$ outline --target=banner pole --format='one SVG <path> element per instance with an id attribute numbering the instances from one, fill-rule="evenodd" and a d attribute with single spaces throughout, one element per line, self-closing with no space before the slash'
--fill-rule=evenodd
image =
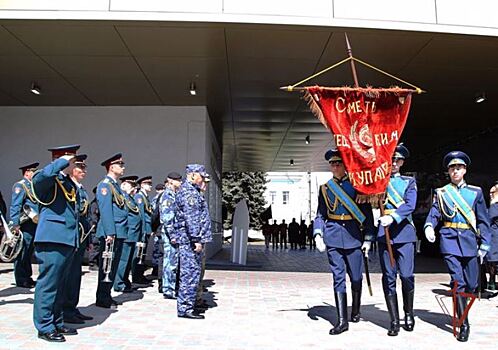
<path id="1" fill-rule="evenodd" d="M 346 32 L 345 34 L 346 46 L 346 50 L 348 55 L 351 59 L 350 61 L 352 73 L 354 81 L 355 87 L 358 88 L 359 86 L 359 84 L 356 69 L 354 60 L 351 58 L 353 58 L 352 49 Z"/>

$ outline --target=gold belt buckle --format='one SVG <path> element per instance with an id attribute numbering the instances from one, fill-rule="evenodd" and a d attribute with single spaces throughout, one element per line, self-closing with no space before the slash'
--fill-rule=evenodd
<path id="1" fill-rule="evenodd" d="M 344 214 L 341 214 L 341 220 L 344 220 Z"/>

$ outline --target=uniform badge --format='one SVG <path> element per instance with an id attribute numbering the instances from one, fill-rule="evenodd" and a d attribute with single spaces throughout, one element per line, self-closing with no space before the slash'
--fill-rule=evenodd
<path id="1" fill-rule="evenodd" d="M 166 206 L 169 207 L 171 207 L 173 203 L 173 201 L 168 199 L 166 202 Z"/>
<path id="2" fill-rule="evenodd" d="M 21 188 L 17 186 L 16 186 L 14 190 L 15 194 L 19 194 L 21 192 Z"/>
<path id="3" fill-rule="evenodd" d="M 191 206 L 195 205 L 196 202 L 194 197 L 192 196 L 187 199 L 187 203 Z"/>
<path id="4" fill-rule="evenodd" d="M 141 204 L 142 202 L 142 198 L 138 198 L 137 201 L 138 204 Z"/>
<path id="5" fill-rule="evenodd" d="M 101 194 L 105 196 L 106 194 L 107 196 L 108 191 L 107 193 L 107 188 L 103 187 L 101 189 Z"/>

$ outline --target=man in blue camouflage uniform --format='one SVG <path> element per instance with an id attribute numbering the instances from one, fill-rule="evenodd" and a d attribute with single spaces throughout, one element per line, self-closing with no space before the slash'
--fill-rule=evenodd
<path id="1" fill-rule="evenodd" d="M 443 166 L 447 169 L 451 182 L 445 186 L 436 190 L 436 194 L 424 227 L 425 235 L 429 242 L 435 242 L 435 227 L 441 222 L 443 223 L 439 231 L 440 237 L 440 250 L 446 264 L 451 277 L 452 288 L 456 283 L 456 309 L 458 317 L 462 318 L 467 305 L 467 298 L 459 293 L 474 293 L 478 285 L 479 264 L 478 259 L 483 260 L 490 248 L 490 222 L 481 188 L 469 185 L 465 182 L 464 177 L 470 164 L 470 158 L 464 152 L 454 151 L 447 154 L 443 160 Z M 463 342 L 468 341 L 470 330 L 468 317 L 464 317 L 457 340 Z"/>
<path id="2" fill-rule="evenodd" d="M 77 335 L 77 330 L 64 326 L 63 315 L 63 303 L 65 283 L 74 255 L 79 245 L 79 192 L 69 176 L 74 166 L 74 157 L 80 145 L 72 145 L 49 149 L 52 153 L 52 162 L 33 175 L 32 183 L 33 195 L 40 205 L 39 219 L 35 237 L 35 252 L 39 265 L 39 273 L 34 295 L 33 318 L 39 338 L 51 342 L 65 342 L 65 335 Z"/>
<path id="3" fill-rule="evenodd" d="M 202 319 L 205 317 L 196 313 L 195 308 L 196 294 L 200 279 L 202 259 L 203 243 L 202 231 L 203 205 L 203 198 L 200 192 L 202 183 L 207 174 L 203 165 L 195 164 L 191 164 L 186 166 L 186 178 L 182 183 L 176 195 L 175 202 L 174 237 L 171 237 L 179 243 L 179 256 L 180 272 L 179 289 L 177 301 L 177 313 L 178 317 L 193 319 Z"/>
<path id="4" fill-rule="evenodd" d="M 34 249 L 34 238 L 36 230 L 36 226 L 38 218 L 29 219 L 21 224 L 20 219 L 24 211 L 23 206 L 27 205 L 34 213 L 38 214 L 38 204 L 32 193 L 32 177 L 39 163 L 32 163 L 18 168 L 22 171 L 23 179 L 15 183 L 13 187 L 11 204 L 10 209 L 10 218 L 12 227 L 14 231 L 20 230 L 23 234 L 22 250 L 14 262 L 14 273 L 16 286 L 26 288 L 31 288 L 36 285 L 32 278 L 32 270 L 31 259 Z"/>
<path id="5" fill-rule="evenodd" d="M 363 257 L 361 250 L 364 234 L 366 239 L 372 236 L 374 227 L 371 206 L 367 204 L 356 205 L 357 193 L 350 182 L 340 155 L 337 150 L 330 150 L 325 153 L 325 158 L 329 163 L 333 178 L 321 186 L 318 202 L 317 216 L 314 221 L 314 236 L 317 247 L 321 252 L 327 250 L 328 258 L 334 281 L 334 291 L 338 320 L 337 324 L 330 330 L 329 334 L 334 335 L 340 334 L 348 330 L 346 282 L 346 271 L 350 278 L 352 294 L 352 304 L 351 321 L 357 323 L 360 319 L 360 312 L 362 285 Z"/>
<path id="6" fill-rule="evenodd" d="M 141 235 L 138 240 L 146 243 L 146 247 L 144 253 L 148 250 L 147 246 L 154 243 L 150 236 L 152 232 L 151 223 L 151 217 L 153 210 L 148 195 L 152 188 L 152 176 L 146 176 L 137 180 L 140 189 L 134 197 L 136 202 L 139 207 L 142 220 L 142 230 Z M 133 283 L 145 285 L 151 284 L 149 280 L 145 278 L 144 273 L 146 269 L 145 264 L 138 264 L 139 261 L 139 257 L 135 257 L 133 262 L 132 271 L 132 279 Z"/>
<path id="7" fill-rule="evenodd" d="M 210 217 L 208 204 L 204 197 L 206 192 L 208 188 L 208 185 L 211 180 L 209 174 L 206 174 L 201 185 L 201 192 L 203 195 L 204 202 L 203 207 L 203 212 L 201 224 L 202 230 L 201 237 L 202 237 L 201 241 L 204 245 L 212 240 L 211 217 Z M 206 258 L 205 249 L 203 249 L 202 254 L 201 273 L 200 280 L 197 292 L 196 299 L 196 308 L 206 308 L 210 306 L 202 299 L 202 295 L 204 288 L 202 281 L 204 277 L 205 271 L 205 264 Z"/>
<path id="8" fill-rule="evenodd" d="M 99 266 L 98 285 L 96 295 L 96 306 L 104 308 L 110 308 L 119 304 L 111 298 L 111 291 L 115 278 L 121 255 L 124 240 L 128 237 L 128 226 L 127 222 L 128 214 L 128 209 L 125 202 L 125 197 L 117 181 L 124 173 L 124 162 L 122 158 L 122 154 L 119 153 L 111 157 L 100 164 L 106 168 L 107 176 L 97 185 L 97 200 L 99 211 L 99 220 L 97 228 L 97 236 L 99 239 Z M 105 277 L 102 254 L 106 250 L 106 246 L 113 246 L 113 256 L 109 276 L 110 282 L 104 281 Z"/>
<path id="9" fill-rule="evenodd" d="M 170 172 L 167 177 L 167 182 L 164 191 L 161 195 L 159 202 L 160 217 L 163 247 L 163 257 L 162 276 L 158 276 L 158 278 L 162 278 L 162 292 L 165 299 L 176 299 L 176 289 L 178 261 L 178 245 L 174 237 L 175 199 L 175 194 L 181 184 L 181 175 L 175 172 Z"/>
<path id="10" fill-rule="evenodd" d="M 135 252 L 135 247 L 141 232 L 142 219 L 140 215 L 140 210 L 134 199 L 134 196 L 136 192 L 136 183 L 138 176 L 128 175 L 120 178 L 121 182 L 121 188 L 125 197 L 125 202 L 128 212 L 127 222 L 128 230 L 127 237 L 124 241 L 120 259 L 114 283 L 114 289 L 116 292 L 129 293 L 133 292 L 133 290 L 129 277 L 132 262 Z"/>
<path id="11" fill-rule="evenodd" d="M 409 150 L 403 145 L 399 143 L 393 156 L 391 176 L 387 190 L 387 200 L 385 206 L 385 215 L 379 218 L 379 226 L 376 239 L 372 236 L 372 241 L 377 241 L 382 272 L 382 282 L 384 294 L 391 321 L 388 336 L 397 336 L 400 328 L 400 322 L 396 289 L 396 282 L 398 271 L 400 276 L 402 286 L 403 308 L 405 315 L 405 330 L 412 331 L 414 327 L 413 303 L 414 297 L 414 272 L 415 246 L 417 239 L 415 227 L 412 218 L 412 214 L 415 209 L 417 200 L 417 188 L 415 178 L 400 175 L 400 169 L 404 162 L 409 156 Z M 395 267 L 391 264 L 386 242 L 384 227 L 389 227 L 390 239 L 395 262 Z M 365 241 L 362 247 L 367 257 L 371 246 L 371 241 Z"/>
<path id="12" fill-rule="evenodd" d="M 86 177 L 86 166 L 85 162 L 87 155 L 85 154 L 75 155 L 75 165 L 70 174 L 70 178 L 76 185 L 79 196 L 80 205 L 79 206 L 79 220 L 80 244 L 78 249 L 75 254 L 71 264 L 65 284 L 63 309 L 64 317 L 64 323 L 83 324 L 85 320 L 92 320 L 93 317 L 84 315 L 78 310 L 77 306 L 79 302 L 82 273 L 82 264 L 85 251 L 88 246 L 89 235 L 82 241 L 83 231 L 87 233 L 95 228 L 90 226 L 88 207 L 89 209 L 89 200 L 88 195 L 82 184 L 82 180 Z"/>
<path id="13" fill-rule="evenodd" d="M 164 250 L 163 243 L 162 226 L 160 222 L 160 214 L 159 201 L 163 192 L 164 192 L 165 186 L 164 184 L 157 184 L 155 187 L 156 193 L 152 199 L 151 204 L 153 212 L 151 218 L 151 223 L 152 233 L 154 238 L 153 257 L 152 255 L 153 265 L 157 262 L 157 274 L 154 274 L 154 270 L 152 271 L 152 275 L 157 275 L 158 283 L 158 293 L 163 294 L 162 282 L 163 282 L 162 275 L 163 277 L 163 264 Z M 159 221 L 159 224 L 156 228 L 155 225 L 157 225 L 157 221 Z M 168 181 L 165 179 L 165 183 Z"/>

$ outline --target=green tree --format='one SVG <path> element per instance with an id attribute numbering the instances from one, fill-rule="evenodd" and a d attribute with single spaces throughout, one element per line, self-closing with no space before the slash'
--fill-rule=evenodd
<path id="1" fill-rule="evenodd" d="M 232 217 L 235 210 L 235 207 L 240 200 L 246 199 L 249 211 L 250 220 L 249 227 L 256 230 L 261 229 L 262 223 L 260 217 L 261 213 L 265 210 L 266 201 L 264 197 L 264 193 L 266 189 L 266 174 L 263 172 L 224 172 L 222 179 L 222 187 L 223 197 L 222 202 L 227 211 L 227 217 L 223 223 L 224 229 L 230 229 L 232 224 Z"/>

